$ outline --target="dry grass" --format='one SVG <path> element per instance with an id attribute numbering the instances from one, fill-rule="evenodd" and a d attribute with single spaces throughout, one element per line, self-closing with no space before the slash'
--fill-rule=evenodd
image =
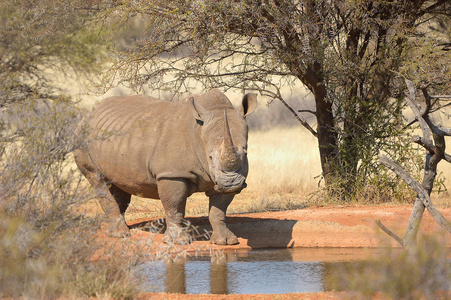
<path id="1" fill-rule="evenodd" d="M 447 257 L 447 248 L 443 247 L 444 241 L 444 236 L 420 236 L 418 246 L 407 251 L 387 247 L 377 256 L 370 257 L 365 261 L 360 261 L 329 267 L 329 275 L 324 284 L 333 290 L 346 291 L 350 298 L 357 299 L 449 299 L 451 284 L 451 266 Z"/>
<path id="2" fill-rule="evenodd" d="M 318 180 L 314 178 L 321 174 L 320 158 L 319 157 L 317 140 L 306 130 L 300 127 L 282 128 L 278 127 L 269 131 L 261 132 L 250 132 L 249 139 L 249 161 L 250 169 L 248 179 L 249 190 L 266 196 L 277 193 L 282 194 L 308 194 L 317 188 Z"/>
<path id="3" fill-rule="evenodd" d="M 309 198 L 309 194 L 317 189 L 321 170 L 317 141 L 308 131 L 299 126 L 287 128 L 277 127 L 268 131 L 254 131 L 249 133 L 248 157 L 249 163 L 248 188 L 236 197 L 229 210 L 232 213 L 295 209 L 305 206 Z"/>

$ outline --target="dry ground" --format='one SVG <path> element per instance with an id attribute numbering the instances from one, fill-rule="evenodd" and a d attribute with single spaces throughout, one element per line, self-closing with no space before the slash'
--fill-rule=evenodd
<path id="1" fill-rule="evenodd" d="M 229 227 L 239 238 L 240 245 L 218 247 L 212 247 L 230 250 L 235 249 L 247 250 L 261 248 L 322 247 L 347 248 L 370 248 L 390 246 L 397 247 L 399 246 L 375 225 L 375 221 L 379 220 L 399 235 L 402 236 L 407 225 L 411 210 L 410 205 L 395 206 L 380 205 L 376 206 L 351 206 L 329 207 L 312 207 L 298 210 L 228 215 L 227 222 Z M 147 218 L 127 223 L 132 227 L 133 236 L 131 240 L 135 241 L 151 239 L 157 243 L 161 243 L 162 234 L 155 234 L 144 230 L 157 218 Z M 439 238 L 443 238 L 447 247 L 451 247 L 451 234 L 445 233 L 433 219 L 426 211 L 421 224 L 420 233 L 433 234 Z M 206 217 L 187 217 L 188 221 L 202 232 L 211 230 Z M 204 239 L 200 241 L 195 241 L 189 248 L 204 248 L 211 245 Z M 439 209 L 447 219 L 451 219 L 451 207 Z"/>

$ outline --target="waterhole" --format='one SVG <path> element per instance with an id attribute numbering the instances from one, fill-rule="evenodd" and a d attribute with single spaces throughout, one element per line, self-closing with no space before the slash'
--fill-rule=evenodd
<path id="1" fill-rule="evenodd" d="M 154 261 L 143 264 L 136 270 L 144 277 L 143 292 L 159 292 L 197 294 L 272 294 L 316 292 L 328 291 L 332 289 L 331 271 L 340 268 L 344 268 L 351 263 L 362 262 L 371 255 L 377 255 L 377 249 L 309 248 L 293 249 L 272 249 L 245 251 L 234 251 L 218 253 L 214 255 L 205 255 L 191 256 L 184 260 L 173 262 Z"/>

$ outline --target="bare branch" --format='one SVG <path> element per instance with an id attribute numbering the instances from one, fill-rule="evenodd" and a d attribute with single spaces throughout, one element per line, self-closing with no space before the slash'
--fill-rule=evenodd
<path id="1" fill-rule="evenodd" d="M 282 97 L 279 97 L 279 101 L 288 109 L 303 126 L 313 134 L 313 136 L 317 137 L 317 132 L 304 120 L 299 116 L 287 102 L 282 99 Z"/>
<path id="2" fill-rule="evenodd" d="M 437 125 L 433 124 L 429 117 L 426 120 L 429 126 L 433 133 L 437 135 L 442 137 L 447 136 L 451 136 L 451 128 L 447 128 L 443 127 L 442 126 L 441 124 Z"/>
<path id="3" fill-rule="evenodd" d="M 439 105 L 439 106 L 435 108 L 431 108 L 431 111 L 430 112 L 432 113 L 443 109 L 444 108 L 451 106 L 451 102 L 447 103 L 443 105 Z M 440 98 L 435 98 L 433 99 L 438 99 Z M 431 95 L 431 98 L 434 98 L 432 96 Z M 439 100 L 435 101 L 438 102 L 439 102 Z"/>
<path id="4" fill-rule="evenodd" d="M 418 194 L 419 199 L 421 200 L 432 216 L 437 222 L 439 224 L 445 229 L 451 233 L 451 223 L 445 219 L 441 213 L 434 207 L 430 199 L 428 192 L 415 180 L 406 172 L 398 165 L 386 156 L 382 154 L 380 158 L 380 163 L 387 167 L 391 170 L 402 179 L 411 187 L 415 190 Z"/>
<path id="5" fill-rule="evenodd" d="M 430 98 L 437 99 L 442 99 L 451 98 L 451 95 L 430 95 Z"/>
<path id="6" fill-rule="evenodd" d="M 412 137 L 412 142 L 416 143 L 423 147 L 428 151 L 433 154 L 437 153 L 436 152 L 436 147 L 432 144 L 426 142 L 422 137 L 416 135 Z M 446 153 L 444 154 L 444 158 L 447 162 L 451 163 L 451 155 L 450 155 Z"/>
<path id="7" fill-rule="evenodd" d="M 404 241 L 397 235 L 389 229 L 384 225 L 382 224 L 380 220 L 376 220 L 375 223 L 386 233 L 393 238 L 402 246 L 404 246 Z"/>
<path id="8" fill-rule="evenodd" d="M 271 85 L 275 88 L 276 92 L 272 93 L 272 97 L 278 99 L 293 115 L 301 124 L 303 126 L 313 134 L 313 136 L 317 137 L 317 132 L 304 120 L 299 116 L 289 104 L 285 101 L 281 95 L 280 90 L 277 86 L 270 82 L 266 82 L 267 85 Z M 269 93 L 269 90 L 265 90 L 266 93 Z"/>
<path id="9" fill-rule="evenodd" d="M 416 102 L 415 91 L 415 87 L 412 81 L 405 79 L 406 84 L 408 88 L 407 96 L 406 100 L 409 106 L 412 110 L 415 115 L 416 119 L 419 121 L 420 127 L 422 130 L 424 138 L 428 143 L 432 144 L 432 141 L 429 130 L 428 125 L 424 119 L 423 120 L 424 111 L 420 111 L 421 106 L 420 104 Z"/>
<path id="10" fill-rule="evenodd" d="M 298 110 L 298 112 L 302 113 L 306 112 L 304 113 L 309 113 L 315 115 L 316 117 L 316 112 L 311 110 Z"/>

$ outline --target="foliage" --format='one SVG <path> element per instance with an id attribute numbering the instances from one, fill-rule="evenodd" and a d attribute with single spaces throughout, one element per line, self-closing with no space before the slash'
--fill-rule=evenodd
<path id="1" fill-rule="evenodd" d="M 0 141 L 2 143 L 0 183 L 0 297 L 55 298 L 62 296 L 107 296 L 117 298 L 131 298 L 137 293 L 137 286 L 132 278 L 130 268 L 138 261 L 138 256 L 128 257 L 112 249 L 108 250 L 115 255 L 117 264 L 113 264 L 101 261 L 95 262 L 93 255 L 101 249 L 109 249 L 103 240 L 96 238 L 96 231 L 99 227 L 99 219 L 86 217 L 80 206 L 95 196 L 83 181 L 72 159 L 71 151 L 82 143 L 73 132 L 80 115 L 79 110 L 66 98 L 61 97 L 53 101 L 47 101 L 30 97 L 25 101 L 15 102 L 9 105 L 9 113 L 17 119 L 8 123 L 3 132 L 4 136 Z"/>
<path id="2" fill-rule="evenodd" d="M 447 258 L 447 249 L 443 247 L 443 241 L 438 240 L 431 237 L 424 237 L 418 247 L 414 248 L 409 251 L 405 250 L 389 248 L 383 250 L 383 254 L 371 259 L 369 262 L 355 262 L 343 268 L 331 268 L 332 275 L 329 284 L 335 289 L 348 291 L 350 297 L 354 291 L 356 299 L 365 298 L 372 298 L 378 293 L 382 293 L 382 298 L 393 299 L 445 299 L 450 287 L 451 277 L 451 266 Z"/>
<path id="3" fill-rule="evenodd" d="M 0 106 L 4 106 L 8 103 L 23 99 L 33 95 L 39 95 L 44 98 L 53 97 L 59 93 L 52 80 L 76 72 L 80 79 L 101 71 L 101 63 L 104 56 L 105 45 L 109 36 L 106 29 L 101 22 L 94 22 L 94 18 L 102 4 L 102 1 L 79 0 L 60 0 L 56 1 L 46 0 L 41 1 L 21 0 L 6 0 L 0 2 Z"/>
<path id="4" fill-rule="evenodd" d="M 93 197 L 93 193 L 84 182 L 72 159 L 71 151 L 83 143 L 73 132 L 82 114 L 70 98 L 61 95 L 62 91 L 57 85 L 57 81 L 77 76 L 80 81 L 102 71 L 101 63 L 105 56 L 105 44 L 109 38 L 108 30 L 98 18 L 99 11 L 107 9 L 108 1 L 66 0 L 51 1 L 8 0 L 0 2 L 0 198 L 0 297 L 23 298 L 96 297 L 132 298 L 138 288 L 130 275 L 130 269 L 138 258 L 129 258 L 116 252 L 117 265 L 93 260 L 93 253 L 107 246 L 95 237 L 99 224 L 98 218 L 86 217 L 80 206 Z"/>
<path id="5" fill-rule="evenodd" d="M 438 94 L 445 95 L 451 93 L 451 86 L 449 83 L 451 79 L 451 69 L 449 65 L 449 52 L 451 49 L 451 19 L 449 17 L 439 16 L 433 19 L 425 19 L 421 25 L 417 27 L 415 38 L 410 39 L 406 42 L 407 46 L 405 51 L 409 52 L 409 57 L 414 58 L 408 60 L 400 69 L 401 75 L 410 80 L 420 89 L 427 87 L 431 94 Z M 436 106 L 440 106 L 439 102 Z"/>
<path id="6" fill-rule="evenodd" d="M 299 122 L 318 138 L 323 175 L 327 183 L 348 190 L 346 194 L 352 194 L 367 181 L 367 174 L 375 170 L 374 158 L 380 150 L 389 151 L 393 141 L 385 139 L 405 134 L 402 115 L 402 76 L 408 69 L 400 69 L 415 58 L 413 48 L 418 48 L 419 39 L 416 30 L 428 31 L 422 24 L 441 18 L 449 19 L 449 3 L 442 1 L 312 1 L 174 1 L 124 1 L 115 12 L 126 18 L 131 17 L 140 18 L 147 27 L 146 34 L 125 51 L 119 52 L 117 62 L 108 75 L 112 78 L 118 78 L 139 91 L 146 85 L 152 90 L 188 91 L 199 82 L 204 88 L 219 87 L 226 89 L 255 90 L 284 104 Z M 280 90 L 286 85 L 293 87 L 300 84 L 306 86 L 315 98 L 316 110 L 298 113 L 286 101 L 287 96 Z M 449 54 L 433 47 L 434 43 L 430 43 L 432 52 L 423 51 L 424 59 L 417 61 L 422 67 L 437 55 L 449 60 Z M 305 113 L 316 116 L 316 129 L 305 121 Z M 435 78 L 429 78 L 434 84 Z"/>
<path id="7" fill-rule="evenodd" d="M 118 298 L 131 299 L 137 292 L 136 280 L 130 277 L 131 271 L 126 267 L 131 265 L 120 252 L 115 254 L 118 264 L 111 264 L 104 262 L 92 262 L 92 253 L 107 246 L 92 238 L 94 234 L 93 228 L 88 227 L 88 222 L 82 222 L 83 226 L 77 226 L 78 233 L 74 234 L 73 228 L 57 235 L 51 227 L 44 229 L 36 230 L 33 225 L 20 218 L 11 217 L 2 213 L 2 221 L 0 225 L 0 297 L 9 297 L 39 298 L 43 299 L 57 298 L 63 295 L 78 298 L 82 297 L 103 296 Z"/>

